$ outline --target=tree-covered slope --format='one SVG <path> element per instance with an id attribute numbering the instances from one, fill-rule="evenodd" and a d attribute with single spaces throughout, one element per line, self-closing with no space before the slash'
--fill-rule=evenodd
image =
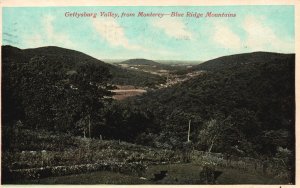
<path id="1" fill-rule="evenodd" d="M 59 66 L 62 72 L 74 71 L 79 66 L 86 64 L 97 64 L 108 69 L 112 75 L 111 83 L 115 84 L 126 85 L 131 85 L 143 87 L 147 86 L 152 87 L 156 85 L 165 81 L 165 79 L 159 76 L 148 73 L 133 70 L 123 69 L 119 67 L 109 64 L 103 62 L 90 56 L 78 51 L 52 46 L 36 48 L 32 49 L 26 49 L 22 50 L 11 46 L 2 46 L 3 59 L 8 61 L 3 61 L 6 62 L 13 61 L 19 63 L 25 63 L 29 62 L 31 58 L 36 57 L 43 57 L 47 59 L 52 64 L 48 66 Z"/>
<path id="2" fill-rule="evenodd" d="M 284 55 L 279 53 L 265 52 L 251 52 L 253 53 L 249 53 L 230 55 L 221 57 L 210 60 L 202 63 L 198 65 L 191 68 L 190 71 L 199 70 L 213 71 L 231 68 L 233 68 L 237 66 L 241 66 L 254 63 L 261 63 L 268 62 L 274 60 L 278 60 L 282 59 L 283 60 L 287 57 Z"/>
<path id="3" fill-rule="evenodd" d="M 176 145 L 176 143 L 186 141 L 188 121 L 192 120 L 191 129 L 192 132 L 191 139 L 196 144 L 199 149 L 210 150 L 221 152 L 229 151 L 255 154 L 259 153 L 270 154 L 274 154 L 279 147 L 288 148 L 293 151 L 294 143 L 295 111 L 295 55 L 266 53 L 260 52 L 258 53 L 234 55 L 229 57 L 223 57 L 199 65 L 200 70 L 206 68 L 206 72 L 195 78 L 177 85 L 173 87 L 155 91 L 133 99 L 128 103 L 145 111 L 152 112 L 161 131 L 154 140 L 166 143 Z M 214 143 L 212 148 L 209 147 Z"/>

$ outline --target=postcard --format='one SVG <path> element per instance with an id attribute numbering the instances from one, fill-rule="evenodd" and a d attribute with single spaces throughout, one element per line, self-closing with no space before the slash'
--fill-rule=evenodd
<path id="1" fill-rule="evenodd" d="M 96 185 L 107 186 L 128 185 L 159 186 L 166 185 L 244 187 L 296 187 L 299 182 L 297 175 L 298 147 L 297 131 L 298 72 L 296 61 L 299 13 L 299 1 L 248 1 L 219 1 L 207 3 L 200 1 L 172 2 L 142 1 L 114 1 L 108 2 L 84 1 L 40 1 L 1 1 L 1 147 L 1 185 Z"/>

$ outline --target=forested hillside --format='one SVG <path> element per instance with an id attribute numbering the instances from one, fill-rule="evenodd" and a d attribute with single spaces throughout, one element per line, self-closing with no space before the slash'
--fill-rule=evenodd
<path id="1" fill-rule="evenodd" d="M 198 65 L 198 70 L 202 70 L 205 72 L 196 78 L 169 88 L 152 92 L 129 101 L 130 106 L 135 106 L 141 109 L 153 113 L 156 124 L 163 130 L 158 134 L 152 137 L 151 143 L 158 141 L 176 147 L 180 143 L 186 140 L 188 125 L 188 121 L 191 120 L 191 140 L 195 143 L 197 148 L 201 150 L 211 150 L 217 152 L 236 152 L 245 155 L 254 155 L 263 154 L 274 155 L 277 151 L 278 147 L 289 148 L 289 150 L 294 150 L 295 103 L 295 84 L 294 80 L 295 72 L 295 56 L 291 55 L 267 53 L 258 52 L 260 53 L 244 54 L 235 56 L 223 57 Z"/>
<path id="2" fill-rule="evenodd" d="M 44 55 L 38 51 L 43 50 L 38 48 L 37 53 L 33 53 L 34 50 L 24 51 L 10 47 L 4 47 L 2 53 L 6 55 L 2 56 L 2 118 L 2 131 L 4 131 L 4 140 L 5 149 L 9 149 L 9 145 L 12 139 L 10 136 L 17 128 L 18 122 L 22 122 L 25 127 L 35 129 L 45 129 L 54 131 L 71 132 L 75 134 L 81 133 L 88 134 L 87 125 L 92 123 L 101 124 L 102 120 L 100 111 L 110 100 L 111 92 L 107 91 L 112 88 L 108 82 L 111 77 L 109 70 L 105 64 L 100 61 L 85 62 L 82 58 L 82 54 L 67 50 L 61 50 L 61 54 L 57 52 L 58 48 L 49 48 L 49 55 Z"/>
<path id="3" fill-rule="evenodd" d="M 2 53 L 5 54 L 4 61 L 6 58 L 7 62 L 12 61 L 18 63 L 28 63 L 32 57 L 42 57 L 46 58 L 50 62 L 51 62 L 49 66 L 60 66 L 60 71 L 65 72 L 74 72 L 77 68 L 79 66 L 87 64 L 91 65 L 98 64 L 105 68 L 107 68 L 112 76 L 109 82 L 113 84 L 128 85 L 132 85 L 142 87 L 153 87 L 158 84 L 165 82 L 165 78 L 152 74 L 134 70 L 123 69 L 119 67 L 109 64 L 103 62 L 99 60 L 80 52 L 76 51 L 53 46 L 22 50 L 11 46 L 2 46 Z"/>
<path id="4" fill-rule="evenodd" d="M 285 60 L 286 56 L 282 54 L 278 53 L 264 52 L 254 52 L 252 53 L 237 54 L 233 55 L 225 56 L 210 60 L 200 64 L 197 66 L 193 67 L 193 70 L 206 70 L 211 71 L 233 68 L 237 66 L 241 66 L 249 64 L 256 63 L 270 62 L 274 60 Z"/>

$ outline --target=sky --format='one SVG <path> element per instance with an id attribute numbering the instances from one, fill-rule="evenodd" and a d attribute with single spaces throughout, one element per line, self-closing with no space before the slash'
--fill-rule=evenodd
<path id="1" fill-rule="evenodd" d="M 4 7 L 2 19 L 2 44 L 15 46 L 22 49 L 46 46 L 57 46 L 77 50 L 99 59 L 120 59 L 143 58 L 155 60 L 170 60 L 203 61 L 227 55 L 257 51 L 262 51 L 286 53 L 295 53 L 295 45 L 294 6 L 270 5 L 266 6 L 176 6 L 160 7 L 156 6 L 146 7 L 136 6 L 108 7 Z M 138 12 L 172 14 L 172 12 L 183 13 L 184 17 L 174 17 L 167 15 L 160 17 L 139 17 Z M 206 12 L 232 14 L 236 17 L 205 17 Z M 97 13 L 97 17 L 69 17 L 74 13 Z M 111 12 L 120 16 L 115 18 L 100 16 L 100 12 Z M 187 12 L 203 14 L 203 17 L 186 17 Z M 121 17 L 122 13 L 134 13 L 135 17 Z"/>

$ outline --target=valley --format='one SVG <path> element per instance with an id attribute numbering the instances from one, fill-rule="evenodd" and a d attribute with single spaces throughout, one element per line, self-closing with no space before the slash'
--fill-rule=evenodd
<path id="1" fill-rule="evenodd" d="M 164 78 L 165 82 L 163 83 L 157 84 L 152 87 L 136 87 L 132 85 L 116 85 L 117 89 L 110 90 L 116 94 L 113 97 L 114 99 L 121 100 L 134 96 L 143 94 L 149 90 L 153 90 L 165 88 L 173 86 L 173 85 L 181 83 L 200 75 L 205 73 L 205 71 L 195 71 L 187 72 L 183 74 L 178 71 L 184 71 L 191 68 L 196 64 L 188 64 L 185 62 L 176 62 L 176 64 L 167 64 L 170 62 L 166 61 L 160 63 L 144 59 L 132 59 L 134 60 L 129 60 L 116 63 L 112 64 L 129 71 L 133 70 L 160 76 Z M 112 61 L 107 60 L 110 62 Z"/>
<path id="2" fill-rule="evenodd" d="M 202 63 L 169 63 L 143 59 L 129 59 L 115 63 L 102 61 L 77 51 L 53 46 L 29 49 L 21 49 L 11 46 L 2 46 L 2 175 L 3 184 L 26 184 L 71 183 L 64 181 L 65 177 L 71 178 L 73 183 L 98 184 L 133 184 L 137 182 L 143 184 L 237 184 L 244 183 L 287 184 L 295 182 L 295 54 L 286 54 L 263 52 L 246 53 L 220 57 Z M 237 174 L 241 175 L 241 179 L 236 178 Z"/>

